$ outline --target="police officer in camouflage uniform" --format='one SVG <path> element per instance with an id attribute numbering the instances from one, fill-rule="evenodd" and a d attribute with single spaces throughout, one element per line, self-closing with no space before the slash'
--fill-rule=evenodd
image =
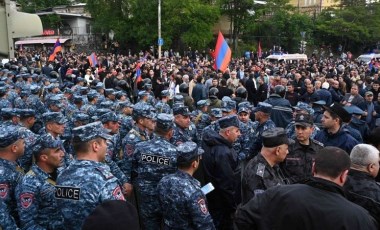
<path id="1" fill-rule="evenodd" d="M 107 200 L 125 200 L 120 187 L 118 183 L 118 179 L 110 172 L 110 168 L 106 164 L 102 163 L 106 156 L 107 144 L 106 140 L 111 138 L 111 137 L 100 122 L 95 122 L 82 126 L 73 129 L 73 146 L 78 158 L 74 161 L 58 175 L 55 196 L 57 200 L 57 204 L 63 215 L 65 228 L 72 229 L 80 229 L 86 217 L 101 203 Z"/>
<path id="2" fill-rule="evenodd" d="M 255 120 L 253 127 L 254 132 L 252 134 L 250 138 L 251 144 L 249 152 L 249 155 L 247 159 L 251 159 L 258 154 L 262 146 L 262 133 L 266 130 L 271 129 L 276 127 L 274 123 L 270 118 L 270 114 L 272 110 L 272 106 L 270 104 L 262 102 L 259 102 L 257 106 L 253 111 L 255 117 L 256 122 Z"/>
<path id="3" fill-rule="evenodd" d="M 62 113 L 56 112 L 48 112 L 43 114 L 43 120 L 45 124 L 45 129 L 41 130 L 40 135 L 46 134 L 50 135 L 56 140 L 61 140 L 60 136 L 64 134 L 65 126 L 68 120 L 66 119 Z M 69 164 L 72 158 L 72 156 L 68 154 L 70 153 L 65 152 L 64 160 L 64 164 L 61 166 L 65 167 Z M 63 143 L 62 145 L 62 149 L 64 149 Z"/>
<path id="4" fill-rule="evenodd" d="M 195 126 L 191 123 L 190 118 L 191 113 L 190 112 L 187 106 L 174 106 L 173 109 L 173 114 L 175 118 L 174 123 L 174 131 L 173 136 L 170 141 L 171 143 L 175 145 L 179 145 L 181 143 L 188 141 L 192 141 L 197 143 L 197 137 L 196 130 Z"/>
<path id="5" fill-rule="evenodd" d="M 118 159 L 117 157 L 121 151 L 121 141 L 119 131 L 119 117 L 113 112 L 108 112 L 99 117 L 99 119 L 102 123 L 104 128 L 111 131 L 109 132 L 112 136 L 110 140 L 107 140 L 107 149 L 106 154 L 105 163 L 107 163 L 110 168 L 112 174 L 119 180 L 119 184 L 123 187 L 125 195 L 129 195 L 132 191 L 132 186 L 130 182 L 128 177 L 122 172 L 117 164 Z"/>
<path id="6" fill-rule="evenodd" d="M 168 90 L 163 90 L 161 93 L 161 99 L 155 106 L 155 110 L 156 108 L 157 113 L 171 113 L 171 109 L 168 103 L 167 103 L 169 99 L 170 94 Z"/>
<path id="7" fill-rule="evenodd" d="M 11 102 L 8 100 L 7 96 L 8 90 L 8 86 L 4 86 L 0 87 L 0 108 L 11 108 L 13 107 Z"/>
<path id="8" fill-rule="evenodd" d="M 36 142 L 39 136 L 30 130 L 33 126 L 35 122 L 36 118 L 35 117 L 36 115 L 34 110 L 30 109 L 22 109 L 20 112 L 20 120 L 19 124 L 20 130 L 24 133 L 25 149 L 23 156 L 21 156 L 18 160 L 19 165 L 23 168 L 25 172 L 29 171 L 30 168 L 32 164 L 32 148 Z"/>
<path id="9" fill-rule="evenodd" d="M 154 129 L 154 124 L 153 119 L 156 115 L 150 110 L 150 106 L 146 103 L 137 103 L 133 108 L 132 117 L 135 122 L 135 124 L 122 141 L 122 156 L 119 156 L 119 162 L 118 164 L 120 168 L 124 173 L 128 179 L 129 183 L 132 183 L 133 177 L 131 169 L 132 167 L 132 155 L 135 149 L 136 144 L 143 141 L 149 140 L 148 132 L 147 131 L 147 126 L 150 129 Z"/>
<path id="10" fill-rule="evenodd" d="M 347 198 L 353 202 L 359 205 L 368 210 L 369 213 L 380 223 L 380 184 L 375 179 L 379 172 L 379 166 L 380 158 L 378 149 L 370 145 L 366 144 L 357 144 L 352 150 L 350 154 L 351 164 L 351 168 L 348 174 L 347 180 L 344 186 L 347 192 Z"/>
<path id="11" fill-rule="evenodd" d="M 249 156 L 250 138 L 252 135 L 254 131 L 253 127 L 254 123 L 250 120 L 251 106 L 249 102 L 241 102 L 238 106 L 238 116 L 240 123 L 240 127 L 241 135 L 237 141 L 238 142 L 240 147 L 238 152 L 239 160 L 244 160 Z"/>
<path id="12" fill-rule="evenodd" d="M 133 127 L 135 123 L 131 115 L 132 115 L 133 109 L 133 104 L 128 101 L 123 101 L 118 104 L 117 112 L 118 112 L 120 119 L 120 131 L 119 129 L 121 140 L 123 140 L 127 134 Z"/>
<path id="13" fill-rule="evenodd" d="M 295 123 L 296 137 L 295 142 L 289 146 L 289 153 L 284 161 L 280 165 L 281 169 L 285 172 L 287 178 L 291 183 L 295 183 L 304 181 L 312 176 L 312 165 L 314 161 L 316 155 L 319 150 L 323 148 L 323 144 L 311 138 L 314 128 L 313 119 L 312 115 L 308 114 L 297 114 L 295 119 Z"/>
<path id="14" fill-rule="evenodd" d="M 11 126 L 0 129 L 0 199 L 4 203 L 10 214 L 12 218 L 13 225 L 19 225 L 19 217 L 17 211 L 17 207 L 15 193 L 15 189 L 17 185 L 22 178 L 24 174 L 22 168 L 17 165 L 16 160 L 21 157 L 24 152 L 25 145 L 24 144 L 23 133 Z"/>
<path id="15" fill-rule="evenodd" d="M 171 229 L 175 228 L 186 229 L 215 229 L 211 216 L 208 211 L 206 197 L 201 190 L 199 181 L 192 177 L 193 173 L 198 169 L 203 151 L 204 150 L 198 149 L 197 144 L 193 142 L 186 142 L 177 146 L 177 161 L 178 171 L 162 178 L 157 187 L 161 207 L 164 220 L 164 229 Z"/>
<path id="16" fill-rule="evenodd" d="M 211 124 L 211 120 L 210 117 L 207 112 L 208 110 L 209 102 L 206 100 L 201 100 L 197 102 L 197 107 L 198 109 L 192 112 L 192 121 L 193 123 L 196 127 L 198 137 L 197 138 L 199 142 L 202 138 L 202 133 L 204 128 Z"/>
<path id="17" fill-rule="evenodd" d="M 57 207 L 55 196 L 55 183 L 57 175 L 57 168 L 62 164 L 64 153 L 61 148 L 62 144 L 60 140 L 55 140 L 49 135 L 45 134 L 40 137 L 33 149 L 36 163 L 32 167 L 30 171 L 25 175 L 16 188 L 16 192 L 18 211 L 20 217 L 21 227 L 24 229 L 63 229 L 63 219 L 61 214 Z"/>
<path id="18" fill-rule="evenodd" d="M 279 163 L 283 161 L 288 153 L 288 146 L 290 143 L 283 128 L 274 128 L 263 131 L 262 135 L 263 143 L 263 147 L 258 155 L 253 158 L 248 164 L 244 172 L 242 183 L 242 204 L 246 203 L 255 196 L 263 192 L 269 188 L 280 185 L 286 184 L 285 178 L 278 165 Z"/>
<path id="19" fill-rule="evenodd" d="M 155 135 L 154 139 L 138 143 L 134 152 L 133 155 L 132 171 L 137 173 L 135 184 L 138 196 L 137 197 L 139 205 L 141 222 L 144 226 L 144 229 L 159 229 L 162 221 L 162 216 L 158 199 L 157 185 L 162 178 L 163 177 L 177 171 L 177 152 L 175 146 L 169 143 L 169 141 L 173 134 L 173 115 L 169 114 L 157 114 L 157 122 L 155 130 Z"/>
<path id="20" fill-rule="evenodd" d="M 93 116 L 97 113 L 96 112 L 97 107 L 96 107 L 98 100 L 98 93 L 94 91 L 90 91 L 87 95 L 88 101 L 88 103 L 83 106 L 82 106 L 80 110 L 85 113 L 89 115 L 89 116 Z"/>

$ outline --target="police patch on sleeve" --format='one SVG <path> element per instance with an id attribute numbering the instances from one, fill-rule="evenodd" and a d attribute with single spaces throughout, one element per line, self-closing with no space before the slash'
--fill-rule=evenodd
<path id="1" fill-rule="evenodd" d="M 127 156 L 131 156 L 133 153 L 134 149 L 133 145 L 127 144 L 126 147 L 125 146 Z"/>
<path id="2" fill-rule="evenodd" d="M 199 200 L 197 201 L 199 202 L 197 202 L 199 206 L 202 213 L 207 214 L 208 212 L 208 211 L 205 200 L 203 198 Z"/>
<path id="3" fill-rule="evenodd" d="M 259 163 L 257 167 L 256 175 L 261 176 L 259 177 L 263 177 L 264 175 L 265 169 L 265 165 L 261 163 Z"/>
<path id="4" fill-rule="evenodd" d="M 30 207 L 33 202 L 34 198 L 34 194 L 30 193 L 24 193 L 20 195 L 20 199 L 22 208 L 27 209 Z"/>
<path id="5" fill-rule="evenodd" d="M 8 184 L 0 184 L 0 198 L 5 198 L 7 196 L 9 189 L 9 188 Z"/>
<path id="6" fill-rule="evenodd" d="M 113 196 L 118 200 L 125 200 L 124 195 L 122 193 L 120 186 L 116 186 L 112 193 Z"/>

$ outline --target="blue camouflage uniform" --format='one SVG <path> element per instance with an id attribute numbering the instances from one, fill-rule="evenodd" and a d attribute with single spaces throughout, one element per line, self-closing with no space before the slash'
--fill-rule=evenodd
<path id="1" fill-rule="evenodd" d="M 250 158 L 251 158 L 258 154 L 258 153 L 261 149 L 262 145 L 262 133 L 266 130 L 271 129 L 276 127 L 273 121 L 269 119 L 265 122 L 261 124 L 258 121 L 254 122 L 253 127 L 254 132 L 252 134 L 250 138 L 251 142 L 252 141 L 249 152 L 250 154 L 251 155 L 247 157 Z"/>
<path id="2" fill-rule="evenodd" d="M 46 172 L 36 164 L 34 164 L 29 172 L 25 175 L 16 188 L 16 192 L 18 211 L 20 217 L 21 227 L 24 229 L 62 229 L 63 219 L 61 214 L 57 207 L 55 196 L 55 181 L 57 173 L 57 169 L 50 173 Z M 62 148 L 62 144 L 60 140 L 55 140 L 47 134 L 38 139 L 33 149 L 33 153 L 37 156 L 43 149 L 53 149 Z"/>
<path id="3" fill-rule="evenodd" d="M 164 229 L 211 229 L 215 229 L 210 213 L 208 211 L 206 197 L 201 190 L 199 181 L 198 181 L 189 174 L 179 169 L 176 173 L 163 177 L 157 187 L 159 198 L 164 220 Z M 177 147 L 178 156 L 177 159 L 177 165 L 179 162 L 190 163 L 203 153 L 203 151 L 198 150 L 196 143 L 192 142 L 185 142 Z"/>
<path id="4" fill-rule="evenodd" d="M 118 156 L 119 163 L 118 164 L 120 168 L 124 173 L 128 179 L 129 183 L 131 183 L 133 179 L 135 172 L 132 171 L 132 159 L 133 153 L 135 149 L 136 144 L 143 141 L 149 140 L 149 135 L 145 130 L 141 130 L 138 126 L 134 126 L 128 133 L 122 141 L 122 156 Z M 133 112 L 132 116 L 135 121 L 140 117 L 145 117 L 149 119 L 154 119 L 155 114 L 150 111 L 150 106 L 145 103 L 141 103 L 134 106 Z"/>
<path id="5" fill-rule="evenodd" d="M 30 167 L 31 167 L 33 158 L 32 154 L 32 148 L 36 142 L 39 136 L 31 131 L 31 130 L 20 124 L 20 126 L 19 130 L 24 133 L 25 150 L 23 156 L 21 156 L 18 160 L 18 164 L 23 168 L 25 172 L 29 171 Z M 30 109 L 26 109 L 21 111 L 20 116 L 22 117 L 35 116 L 35 111 Z"/>
<path id="6" fill-rule="evenodd" d="M 130 183 L 130 181 L 128 177 L 126 177 L 119 167 L 116 162 L 117 160 L 117 155 L 120 153 L 121 149 L 121 142 L 119 133 L 111 135 L 111 139 L 107 139 L 107 149 L 106 153 L 105 162 L 110 168 L 111 173 L 119 180 L 120 185 L 122 185 L 127 182 Z M 113 112 L 109 112 L 105 114 L 104 114 L 99 118 L 100 120 L 103 124 L 109 121 L 117 121 L 118 123 L 118 116 Z"/>
<path id="7" fill-rule="evenodd" d="M 197 132 L 195 126 L 191 123 L 189 127 L 185 129 L 182 128 L 175 124 L 173 130 L 174 130 L 173 135 L 170 141 L 171 143 L 175 145 L 179 145 L 181 143 L 188 141 L 192 141 L 198 143 L 197 136 Z M 173 114 L 175 115 L 190 116 L 191 114 L 187 106 L 178 106 L 173 108 Z"/>
<path id="8" fill-rule="evenodd" d="M 22 178 L 24 174 L 24 172 L 22 168 L 18 166 L 16 162 L 11 161 L 0 158 L 0 199 L 5 205 L 13 219 L 15 225 L 19 225 L 19 217 L 17 212 L 17 208 L 15 192 L 15 188 Z M 4 128 L 0 130 L 0 148 L 4 148 L 9 146 L 14 143 L 18 140 L 23 138 L 23 133 L 17 130 L 11 129 L 10 127 Z"/>
<path id="9" fill-rule="evenodd" d="M 62 229 L 63 219 L 61 213 L 58 209 L 55 197 L 55 181 L 51 176 L 36 165 L 33 165 L 30 171 L 22 179 L 16 189 L 17 202 L 18 206 L 18 210 L 20 217 L 21 227 L 24 229 Z"/>
<path id="10" fill-rule="evenodd" d="M 118 183 L 118 179 L 110 172 L 110 168 L 104 163 L 88 160 L 75 160 L 58 175 L 55 196 L 57 200 L 57 204 L 63 215 L 65 228 L 72 229 L 80 229 L 86 217 L 101 203 L 107 200 L 125 200 L 120 187 Z M 105 130 L 100 122 L 96 122 L 75 128 L 73 131 L 74 138 L 78 138 L 81 142 L 87 142 L 98 137 L 109 139 L 110 137 Z"/>
<path id="11" fill-rule="evenodd" d="M 13 230 L 18 229 L 16 224 L 12 216 L 10 215 L 8 210 L 3 200 L 0 199 L 0 229 L 7 230 Z"/>
<path id="12" fill-rule="evenodd" d="M 145 229 L 160 229 L 160 225 L 162 220 L 162 216 L 158 199 L 157 185 L 163 177 L 172 173 L 176 172 L 177 168 L 176 162 L 177 160 L 177 152 L 175 146 L 171 144 L 168 140 L 160 136 L 156 135 L 154 139 L 147 141 L 138 143 L 133 154 L 132 171 L 138 172 L 136 177 L 135 186 L 137 190 L 140 213 L 140 216 L 145 227 Z M 160 127 L 163 131 L 168 131 L 173 128 L 173 116 L 168 114 L 158 114 L 157 119 L 157 127 Z"/>
<path id="13" fill-rule="evenodd" d="M 156 111 L 159 113 L 171 113 L 171 109 L 169 105 L 170 104 L 165 103 L 167 102 L 159 101 L 155 106 Z"/>

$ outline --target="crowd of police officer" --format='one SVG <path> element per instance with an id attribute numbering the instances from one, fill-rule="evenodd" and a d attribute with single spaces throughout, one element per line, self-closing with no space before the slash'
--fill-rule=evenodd
<path id="1" fill-rule="evenodd" d="M 289 187 L 305 191 L 311 188 L 323 188 L 322 197 L 333 190 L 337 196 L 319 204 L 321 209 L 328 209 L 337 198 L 343 204 L 352 206 L 352 212 L 342 212 L 336 225 L 348 229 L 372 229 L 380 217 L 380 186 L 375 180 L 379 170 L 379 130 L 374 123 L 365 140 L 373 144 L 362 144 L 363 139 L 355 138 L 358 133 L 350 124 L 353 114 L 365 114 L 358 106 L 322 101 L 298 102 L 292 107 L 287 97 L 287 87 L 274 82 L 284 65 L 246 61 L 247 66 L 280 68 L 278 72 L 257 77 L 260 87 L 253 83 L 255 90 L 263 89 L 262 84 L 267 84 L 268 98 L 264 101 L 246 101 L 251 92 L 245 88 L 247 78 L 243 63 L 236 64 L 236 71 L 209 75 L 206 67 L 187 59 L 167 76 L 168 71 L 156 68 L 175 61 L 169 58 L 163 61 L 143 58 L 139 60 L 125 58 L 130 66 L 143 64 L 143 80 L 139 81 L 139 70 L 123 69 L 122 57 L 105 57 L 101 65 L 92 69 L 86 63 L 77 65 L 59 56 L 56 63 L 42 63 L 42 71 L 34 61 L 6 63 L 0 70 L 0 106 L 1 110 L 0 137 L 0 226 L 4 229 L 82 229 L 98 218 L 111 218 L 115 224 L 109 227 L 113 229 L 139 225 L 142 229 L 260 229 L 286 228 L 274 222 L 259 220 L 274 193 L 283 194 L 283 185 L 302 184 L 309 187 Z M 111 199 L 126 203 L 138 212 L 138 218 L 121 220 L 117 215 L 100 215 L 94 211 Z M 195 103 L 190 96 L 194 88 L 205 91 Z M 313 196 L 299 203 L 318 202 L 317 196 Z M 326 156 L 326 151 L 335 152 L 336 160 Z M 297 215 L 306 215 L 303 208 L 295 208 Z M 319 223 L 331 226 L 329 220 L 318 219 Z M 299 65 L 293 75 L 298 75 L 303 69 Z M 359 217 L 363 219 L 362 227 L 358 227 L 357 221 Z M 316 226 L 312 218 L 305 226 Z M 303 226 L 289 220 L 289 226 Z M 313 209 L 315 216 L 321 216 L 320 210 Z M 284 217 L 286 211 L 275 214 Z M 362 207 L 347 202 L 346 198 Z M 299 204 L 290 197 L 289 202 Z M 268 215 L 276 211 L 269 209 Z M 81 71 L 88 67 L 91 71 Z M 330 149 L 325 146 L 340 147 Z M 338 159 L 346 163 L 339 164 Z"/>

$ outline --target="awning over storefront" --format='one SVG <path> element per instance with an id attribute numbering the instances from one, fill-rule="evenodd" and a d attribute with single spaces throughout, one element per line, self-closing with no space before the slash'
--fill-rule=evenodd
<path id="1" fill-rule="evenodd" d="M 55 43 L 57 39 L 34 39 L 32 40 L 24 40 L 16 41 L 15 44 L 16 45 L 34 44 L 53 44 Z M 64 43 L 68 40 L 70 39 L 60 39 L 60 43 L 62 44 Z"/>

